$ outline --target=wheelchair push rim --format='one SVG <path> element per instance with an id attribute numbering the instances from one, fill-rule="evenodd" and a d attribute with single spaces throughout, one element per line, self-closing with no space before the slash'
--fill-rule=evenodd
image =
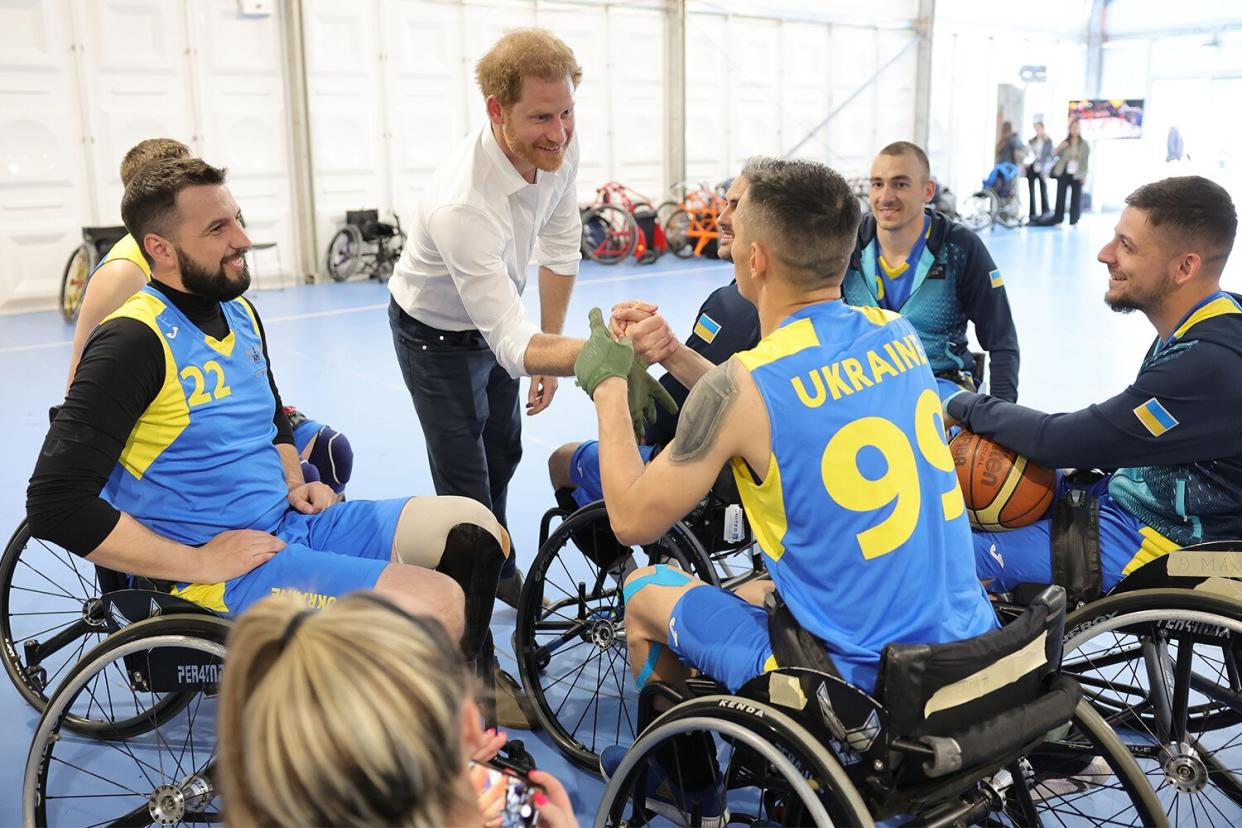
<path id="1" fill-rule="evenodd" d="M 518 606 L 514 649 L 522 684 L 536 711 L 538 719 L 561 752 L 577 766 L 598 774 L 599 749 L 635 738 L 637 694 L 626 658 L 623 597 L 616 578 L 577 549 L 573 535 L 608 522 L 603 501 L 585 506 L 567 518 L 553 531 L 530 567 Z M 630 548 L 636 563 L 672 561 L 707 583 L 719 584 L 710 560 L 689 531 L 678 523 L 656 544 Z"/>
<path id="2" fill-rule="evenodd" d="M 360 230 L 352 225 L 346 225 L 334 234 L 329 243 L 326 261 L 326 268 L 329 276 L 336 282 L 344 281 L 357 272 L 362 260 L 362 239 Z"/>

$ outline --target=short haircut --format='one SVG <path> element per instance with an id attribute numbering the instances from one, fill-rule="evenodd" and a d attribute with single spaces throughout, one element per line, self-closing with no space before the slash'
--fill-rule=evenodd
<path id="1" fill-rule="evenodd" d="M 769 242 L 771 255 L 783 266 L 782 271 L 789 282 L 800 289 L 813 290 L 840 284 L 853 251 L 861 214 L 859 202 L 843 177 L 825 165 L 813 161 L 758 158 L 748 162 L 745 173 L 750 185 L 743 197 L 745 218 L 750 221 L 755 237 Z"/>
<path id="2" fill-rule="evenodd" d="M 520 100 L 523 77 L 532 77 L 544 80 L 557 80 L 569 76 L 575 89 L 581 81 L 582 71 L 572 51 L 564 42 L 547 30 L 531 28 L 512 31 L 504 35 L 479 61 L 476 67 L 476 79 L 485 98 L 495 96 L 503 108 L 509 108 Z"/>
<path id="3" fill-rule="evenodd" d="M 1126 204 L 1145 211 L 1147 220 L 1151 225 L 1162 229 L 1166 238 L 1176 238 L 1193 247 L 1205 262 L 1219 258 L 1222 268 L 1231 251 L 1236 235 L 1238 223 L 1236 209 L 1228 192 L 1219 184 L 1200 176 L 1181 176 L 1168 178 L 1141 186 L 1125 199 Z"/>
<path id="4" fill-rule="evenodd" d="M 898 156 L 909 154 L 914 155 L 923 172 L 924 180 L 930 180 L 931 176 L 929 159 L 924 150 L 916 144 L 906 141 L 898 141 L 889 144 L 880 151 L 879 155 Z"/>
<path id="5" fill-rule="evenodd" d="M 122 219 L 127 230 L 137 243 L 148 264 L 154 264 L 143 243 L 146 234 L 151 232 L 171 239 L 171 228 L 177 223 L 176 197 L 180 191 L 190 186 L 207 185 L 224 185 L 228 170 L 211 166 L 199 158 L 182 158 L 152 162 L 142 167 L 126 187 L 121 206 Z"/>
<path id="6" fill-rule="evenodd" d="M 191 157 L 191 152 L 188 146 L 174 139 L 166 138 L 155 138 L 142 141 L 135 145 L 125 154 L 120 166 L 120 176 L 122 185 L 126 187 L 142 167 L 156 161 Z"/>

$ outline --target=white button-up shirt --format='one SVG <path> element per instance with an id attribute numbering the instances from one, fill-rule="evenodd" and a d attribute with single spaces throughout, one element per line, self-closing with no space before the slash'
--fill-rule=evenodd
<path id="1" fill-rule="evenodd" d="M 576 137 L 571 140 L 561 167 L 555 172 L 538 171 L 535 184 L 526 182 L 501 150 L 488 123 L 454 150 L 441 165 L 420 197 L 405 249 L 388 283 L 392 296 L 408 315 L 427 325 L 444 330 L 479 330 L 499 362 L 513 378 L 527 374 L 523 357 L 530 339 L 541 328 L 526 318 L 521 300 L 532 255 L 538 264 L 566 277 L 576 275 L 580 259 L 581 225 L 576 192 L 576 173 L 580 154 Z"/>

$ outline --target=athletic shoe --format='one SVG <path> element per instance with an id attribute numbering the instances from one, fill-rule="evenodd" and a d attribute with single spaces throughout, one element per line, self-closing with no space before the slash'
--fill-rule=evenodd
<path id="1" fill-rule="evenodd" d="M 645 808 L 685 828 L 692 825 L 704 828 L 725 828 L 729 821 L 729 813 L 726 805 L 723 781 L 717 773 L 717 782 L 705 788 L 693 791 L 684 791 L 672 782 L 659 763 L 648 759 Z M 605 781 L 609 780 L 620 765 L 628 750 L 626 746 L 616 745 L 605 748 L 600 755 L 600 769 Z"/>
<path id="2" fill-rule="evenodd" d="M 531 731 L 540 730 L 540 725 L 532 703 L 517 680 L 513 676 L 496 665 L 494 671 L 496 718 L 499 725 L 504 728 Z"/>
<path id="3" fill-rule="evenodd" d="M 523 576 L 520 570 L 515 569 L 514 574 L 499 581 L 496 594 L 498 599 L 516 610 L 523 585 Z"/>

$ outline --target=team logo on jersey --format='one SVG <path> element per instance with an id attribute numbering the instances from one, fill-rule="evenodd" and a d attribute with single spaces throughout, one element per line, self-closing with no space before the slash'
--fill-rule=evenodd
<path id="1" fill-rule="evenodd" d="M 705 313 L 701 314 L 694 327 L 693 332 L 699 336 L 706 342 L 710 344 L 714 339 L 722 326 Z"/>
<path id="2" fill-rule="evenodd" d="M 247 348 L 246 353 L 255 365 L 261 364 L 262 360 L 262 354 L 260 346 L 255 345 Z"/>
<path id="3" fill-rule="evenodd" d="M 1171 415 L 1167 409 L 1154 397 L 1132 410 L 1136 416 L 1146 429 L 1155 437 L 1159 437 L 1179 424 L 1178 420 Z"/>
<path id="4" fill-rule="evenodd" d="M 179 328 L 174 325 L 171 330 L 167 332 L 167 338 L 171 340 L 176 338 Z"/>
<path id="5" fill-rule="evenodd" d="M 993 288 L 1001 287 L 1004 283 L 1000 269 L 995 269 L 989 272 L 990 283 Z"/>

